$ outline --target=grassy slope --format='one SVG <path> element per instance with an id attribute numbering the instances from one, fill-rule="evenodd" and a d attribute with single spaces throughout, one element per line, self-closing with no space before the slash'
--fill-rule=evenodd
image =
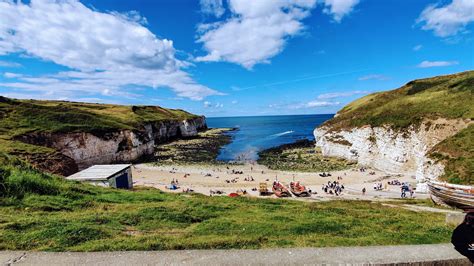
<path id="1" fill-rule="evenodd" d="M 196 116 L 181 110 L 168 109 L 152 106 L 127 106 L 104 104 L 78 103 L 73 102 L 26 100 L 18 100 L 6 98 L 0 96 L 0 152 L 4 152 L 12 154 L 38 154 L 53 153 L 53 150 L 16 141 L 13 138 L 20 135 L 33 132 L 93 132 L 98 133 L 121 129 L 132 129 L 137 128 L 147 122 L 154 122 L 166 120 L 180 120 Z"/>
<path id="2" fill-rule="evenodd" d="M 309 246 L 342 246 L 433 243 L 448 242 L 453 228 L 445 225 L 443 213 L 418 213 L 397 208 L 390 208 L 377 203 L 358 201 L 337 201 L 314 203 L 269 199 L 214 197 L 190 194 L 166 194 L 154 189 L 138 189 L 131 191 L 109 189 L 69 182 L 53 176 L 40 173 L 19 164 L 0 158 L 0 249 L 73 251 L 114 250 L 147 250 L 170 249 L 292 247 Z"/>
<path id="3" fill-rule="evenodd" d="M 395 90 L 377 93 L 372 94 L 361 98 L 349 104 L 339 111 L 337 116 L 324 124 L 335 129 L 356 127 L 366 125 L 377 126 L 386 125 L 390 125 L 396 128 L 404 128 L 410 125 L 419 123 L 424 118 L 435 118 L 442 117 L 450 119 L 462 118 L 469 119 L 474 119 L 474 71 L 470 71 L 457 74 L 417 80 L 408 83 L 404 86 Z"/>
<path id="4" fill-rule="evenodd" d="M 314 141 L 302 140 L 294 143 L 282 145 L 280 146 L 264 150 L 259 153 L 258 163 L 275 170 L 292 171 L 317 172 L 337 171 L 349 168 L 355 162 L 350 162 L 340 158 L 323 157 L 320 150 L 315 150 Z"/>
<path id="5" fill-rule="evenodd" d="M 376 126 L 389 125 L 399 130 L 420 122 L 425 118 L 431 118 L 466 119 L 470 120 L 474 119 L 474 70 L 457 74 L 417 80 L 413 81 L 398 89 L 385 92 L 375 93 L 361 98 L 351 103 L 342 109 L 335 118 L 328 121 L 323 125 L 329 126 L 334 130 L 367 125 Z M 474 129 L 472 125 L 452 137 L 447 139 L 435 147 L 430 153 L 432 157 L 443 161 L 446 165 L 445 174 L 442 178 L 453 183 L 474 184 Z"/>

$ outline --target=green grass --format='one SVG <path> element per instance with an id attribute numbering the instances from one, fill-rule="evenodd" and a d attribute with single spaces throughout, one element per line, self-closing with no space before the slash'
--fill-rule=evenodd
<path id="1" fill-rule="evenodd" d="M 155 106 L 128 106 L 105 104 L 82 103 L 58 101 L 20 100 L 6 98 L 0 96 L 0 151 L 29 160 L 42 169 L 47 169 L 53 172 L 51 167 L 40 167 L 48 163 L 43 160 L 47 158 L 56 158 L 56 163 L 60 164 L 64 159 L 62 155 L 52 149 L 22 142 L 21 136 L 32 134 L 41 134 L 69 132 L 88 132 L 99 136 L 122 129 L 140 130 L 145 123 L 162 122 L 174 120 L 180 120 L 198 117 L 194 115 L 181 110 L 168 109 Z"/>
<path id="2" fill-rule="evenodd" d="M 430 152 L 430 157 L 434 158 L 437 161 L 441 161 L 445 166 L 445 174 L 440 178 L 451 183 L 460 184 L 465 184 L 474 185 L 474 124 L 470 124 L 466 129 L 462 130 L 452 137 L 446 139 L 434 147 Z"/>
<path id="3" fill-rule="evenodd" d="M 276 199 L 210 197 L 194 194 L 167 194 L 151 188 L 138 188 L 132 191 L 110 189 L 64 181 L 57 177 L 40 173 L 11 158 L 0 157 L 0 249 L 18 250 L 81 251 L 138 250 L 189 249 L 205 249 L 341 246 L 412 244 L 422 244 L 448 242 L 453 228 L 444 224 L 444 214 L 432 213 L 417 213 L 399 208 L 392 208 L 366 201 L 335 201 L 320 203 L 313 203 Z"/>
<path id="4" fill-rule="evenodd" d="M 404 86 L 398 89 L 390 91 L 375 93 L 361 98 L 349 104 L 339 111 L 337 116 L 323 124 L 329 126 L 334 130 L 345 128 L 357 127 L 367 125 L 376 126 L 387 125 L 397 128 L 405 128 L 411 125 L 419 123 L 426 118 L 441 118 L 455 119 L 459 118 L 470 119 L 474 119 L 474 71 L 463 72 L 463 73 L 411 81 Z"/>
<path id="5" fill-rule="evenodd" d="M 342 170 L 347 169 L 354 165 L 355 163 L 340 158 L 324 157 L 319 149 L 315 149 L 315 145 L 313 141 L 303 140 L 294 143 L 282 145 L 259 152 L 259 156 L 258 163 L 266 166 L 274 170 L 313 172 L 324 172 Z"/>
<path id="6" fill-rule="evenodd" d="M 389 126 L 397 130 L 403 130 L 412 125 L 419 125 L 423 120 L 440 118 L 453 119 L 462 119 L 473 122 L 474 116 L 474 70 L 461 73 L 411 81 L 401 88 L 391 91 L 376 93 L 363 97 L 349 104 L 339 111 L 337 116 L 322 125 L 329 127 L 330 131 L 335 131 L 368 125 L 373 126 Z M 430 157 L 442 162 L 446 166 L 445 174 L 440 178 L 449 182 L 474 185 L 474 125 L 471 124 L 468 128 L 445 140 L 438 145 L 429 153 Z"/>

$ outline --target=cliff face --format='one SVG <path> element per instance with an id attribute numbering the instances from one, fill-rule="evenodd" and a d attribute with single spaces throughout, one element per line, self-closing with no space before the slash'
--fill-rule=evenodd
<path id="1" fill-rule="evenodd" d="M 442 164 L 436 163 L 428 157 L 428 152 L 438 143 L 467 127 L 468 122 L 463 120 L 454 120 L 436 119 L 438 120 L 426 121 L 417 126 L 413 125 L 403 130 L 395 130 L 388 126 L 373 127 L 369 126 L 358 127 L 347 130 L 338 130 L 334 131 L 329 127 L 325 126 L 315 129 L 314 133 L 316 140 L 316 146 L 321 147 L 323 155 L 341 157 L 352 160 L 356 160 L 360 165 L 369 166 L 390 173 L 401 173 L 415 176 L 417 180 L 431 179 L 435 179 L 443 174 L 444 167 Z"/>
<path id="2" fill-rule="evenodd" d="M 125 162 L 133 161 L 146 156 L 150 156 L 154 154 L 155 145 L 175 139 L 180 138 L 192 137 L 197 135 L 199 131 L 207 128 L 206 122 L 204 117 L 198 117 L 177 121 L 172 120 L 160 122 L 148 123 L 138 130 L 120 130 L 97 134 L 91 133 L 38 133 L 26 134 L 18 137 L 17 140 L 31 144 L 49 147 L 55 149 L 61 154 L 72 159 L 76 166 L 63 167 L 63 169 L 56 169 L 52 172 L 68 175 L 76 169 L 80 170 L 88 167 L 94 164 L 101 164 Z"/>

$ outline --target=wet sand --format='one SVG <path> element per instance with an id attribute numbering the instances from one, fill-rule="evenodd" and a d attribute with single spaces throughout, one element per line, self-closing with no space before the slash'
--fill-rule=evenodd
<path id="1" fill-rule="evenodd" d="M 358 169 L 354 169 L 331 172 L 331 177 L 321 177 L 319 173 L 293 172 L 270 170 L 264 166 L 256 164 L 234 165 L 178 165 L 154 166 L 150 164 L 141 164 L 133 166 L 133 174 L 134 186 L 147 186 L 154 187 L 166 192 L 180 193 L 189 188 L 198 193 L 210 196 L 210 191 L 222 191 L 224 195 L 241 190 L 246 190 L 249 196 L 260 197 L 259 192 L 251 190 L 259 187 L 259 183 L 266 183 L 270 191 L 273 181 L 277 179 L 287 186 L 292 181 L 299 181 L 309 189 L 318 194 L 313 194 L 308 198 L 297 198 L 308 200 L 352 199 L 369 200 L 384 200 L 394 198 L 400 198 L 400 186 L 388 185 L 388 181 L 397 179 L 401 182 L 409 182 L 414 188 L 416 184 L 414 177 L 403 175 L 391 175 L 371 169 L 362 172 Z M 338 181 L 346 187 L 342 194 L 338 196 L 327 194 L 322 189 L 323 185 L 329 182 Z M 178 180 L 179 186 L 178 190 L 169 190 L 167 187 L 173 179 Z M 376 191 L 373 187 L 374 182 L 381 182 L 383 189 Z M 428 198 L 426 194 L 415 193 L 415 198 Z M 235 174 L 231 171 L 243 171 L 243 174 Z M 255 181 L 244 181 L 252 177 Z M 235 180 L 235 183 L 229 183 L 225 181 Z M 362 190 L 365 186 L 366 191 L 364 196 Z M 337 180 L 338 175 L 343 180 Z M 264 197 L 277 197 L 273 195 Z"/>

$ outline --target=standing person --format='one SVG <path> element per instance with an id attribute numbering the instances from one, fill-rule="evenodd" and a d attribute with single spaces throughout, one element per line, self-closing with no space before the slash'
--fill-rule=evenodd
<path id="1" fill-rule="evenodd" d="M 366 191 L 366 190 L 365 186 L 362 190 L 362 194 L 365 195 Z"/>
<path id="2" fill-rule="evenodd" d="M 466 215 L 463 222 L 454 230 L 452 235 L 451 242 L 459 253 L 465 256 L 474 264 L 474 209 L 471 209 Z"/>

